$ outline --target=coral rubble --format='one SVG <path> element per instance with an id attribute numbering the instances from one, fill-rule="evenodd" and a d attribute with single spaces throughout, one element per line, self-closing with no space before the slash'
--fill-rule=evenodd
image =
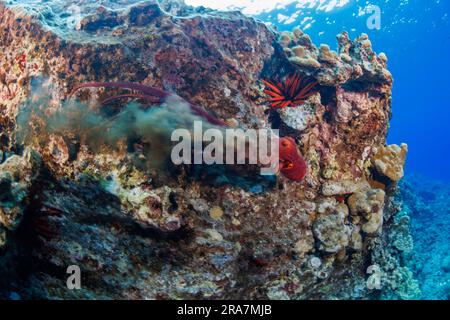
<path id="1" fill-rule="evenodd" d="M 410 299 L 418 294 L 412 274 L 396 253 L 409 248 L 408 230 L 400 219 L 394 199 L 405 161 L 407 147 L 385 146 L 391 110 L 392 77 L 387 68 L 385 54 L 375 54 L 366 34 L 352 42 L 345 32 L 338 36 L 338 47 L 335 52 L 328 45 L 315 46 L 310 37 L 299 29 L 279 34 L 264 24 L 237 12 L 227 13 L 189 7 L 179 1 L 155 0 L 123 8 L 87 6 L 73 26 L 64 20 L 65 4 L 49 2 L 47 9 L 57 14 L 36 15 L 26 1 L 16 6 L 0 5 L 1 34 L 0 113 L 1 164 L 0 169 L 0 297 L 42 298 L 199 299 L 205 298 L 288 299 L 367 299 L 393 296 Z M 298 183 L 281 176 L 267 179 L 214 167 L 173 166 L 154 151 L 167 147 L 162 139 L 151 139 L 138 129 L 123 136 L 123 129 L 115 131 L 114 148 L 86 133 L 83 126 L 48 132 L 46 118 L 57 119 L 72 90 L 81 83 L 112 81 L 140 83 L 174 92 L 186 100 L 203 108 L 219 119 L 243 128 L 274 128 L 296 141 L 308 167 L 306 179 Z M 262 79 L 280 79 L 295 73 L 318 80 L 317 90 L 302 105 L 281 110 L 268 110 Z M 119 89 L 82 89 L 74 99 L 85 105 L 86 119 L 114 119 L 118 110 L 99 107 L 101 101 L 121 93 Z M 66 268 L 78 264 L 83 277 L 81 290 L 68 290 L 66 286 Z M 31 84 L 38 79 L 48 79 L 48 98 L 43 102 Z M 388 246 L 382 245 L 397 232 L 404 236 Z M 157 160 L 165 165 L 156 167 L 147 165 Z M 30 106 L 38 106 L 39 113 L 32 114 Z M 23 127 L 27 130 L 26 139 L 20 139 Z M 24 270 L 20 276 L 13 271 Z"/>

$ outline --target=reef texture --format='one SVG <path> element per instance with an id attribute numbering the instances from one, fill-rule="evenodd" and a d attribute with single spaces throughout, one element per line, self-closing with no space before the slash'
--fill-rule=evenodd
<path id="1" fill-rule="evenodd" d="M 404 258 L 408 262 L 408 266 L 419 282 L 421 290 L 421 299 L 434 300 L 450 300 L 450 259 L 449 255 L 450 237 L 448 230 L 450 230 L 450 208 L 449 210 L 450 189 L 447 184 L 415 176 L 409 176 L 400 183 L 401 191 L 397 199 L 403 203 L 401 216 L 404 217 L 398 221 L 403 220 L 408 223 L 408 217 L 410 217 L 412 239 L 404 236 L 405 241 L 399 242 L 398 244 Z M 414 241 L 414 251 L 411 245 Z M 402 231 L 405 235 L 405 227 Z"/>
<path id="2" fill-rule="evenodd" d="M 35 14 L 35 7 L 0 5 L 0 156 L 0 298 L 38 298 L 197 299 L 207 298 L 232 299 L 340 299 L 413 298 L 420 296 L 418 285 L 399 254 L 411 246 L 408 223 L 395 199 L 398 181 L 402 176 L 407 147 L 385 146 L 391 108 L 392 77 L 387 68 L 385 54 L 375 54 L 367 35 L 362 35 L 352 42 L 346 33 L 339 34 L 337 52 L 326 45 L 315 46 L 308 35 L 297 29 L 279 34 L 260 22 L 236 12 L 226 13 L 188 7 L 176 1 L 149 2 L 117 10 L 100 6 L 81 12 L 72 26 L 67 22 L 69 9 L 59 2 L 47 3 L 46 14 Z M 57 109 L 77 84 L 92 81 L 125 81 L 142 83 L 174 92 L 188 101 L 197 104 L 223 120 L 243 128 L 275 128 L 295 139 L 308 164 L 308 174 L 303 182 L 293 182 L 281 176 L 269 181 L 212 172 L 207 167 L 198 171 L 185 167 L 147 170 L 135 160 L 148 156 L 141 153 L 143 141 L 125 141 L 115 149 L 103 148 L 94 152 L 74 135 L 56 135 L 37 130 L 34 138 L 24 144 L 17 139 L 18 122 L 25 102 L 32 93 L 31 82 L 41 78 L 51 84 L 52 103 L 42 106 L 49 115 Z M 304 105 L 279 111 L 270 109 L 261 79 L 282 79 L 293 72 L 319 81 L 318 91 Z M 77 98 L 94 105 L 118 92 L 114 90 L 83 90 Z M 67 267 L 78 264 L 82 272 L 81 290 L 69 290 L 66 285 Z M 26 124 L 38 129 L 39 120 Z"/>

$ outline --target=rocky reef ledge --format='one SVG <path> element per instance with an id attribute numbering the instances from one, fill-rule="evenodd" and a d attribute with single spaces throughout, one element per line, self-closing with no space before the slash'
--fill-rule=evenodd
<path id="1" fill-rule="evenodd" d="M 92 5 L 77 11 L 77 19 L 72 21 L 74 8 L 59 1 L 47 1 L 45 6 L 0 3 L 0 246 L 0 298 L 209 299 L 339 299 L 416 298 L 421 295 L 418 286 L 402 258 L 412 245 L 409 229 L 409 220 L 397 198 L 397 182 L 402 178 L 407 146 L 385 145 L 391 111 L 392 76 L 387 69 L 387 57 L 384 53 L 376 54 L 366 34 L 352 41 L 345 32 L 338 36 L 337 52 L 326 45 L 315 46 L 308 35 L 297 28 L 290 32 L 277 33 L 263 23 L 236 12 L 221 12 L 185 6 L 181 1 L 151 1 L 133 4 L 121 10 L 113 7 Z M 39 119 L 23 124 L 35 128 L 35 134 L 24 144 L 19 138 L 20 117 L 29 105 L 35 79 L 44 79 L 52 89 L 50 102 L 42 107 L 47 115 L 58 110 L 76 85 L 91 81 L 125 81 L 142 83 L 174 92 L 185 99 L 202 107 L 223 120 L 243 128 L 277 128 L 281 134 L 295 139 L 308 164 L 308 175 L 302 182 L 293 182 L 281 176 L 269 183 L 242 177 L 227 177 L 225 173 L 211 174 L 184 167 L 164 170 L 147 170 L 141 165 L 147 156 L 141 149 L 161 141 L 123 141 L 116 149 L 102 148 L 94 152 L 74 135 L 58 135 L 39 130 Z M 294 72 L 316 79 L 321 87 L 304 105 L 279 111 L 269 110 L 262 79 L 280 79 Z M 80 266 L 82 274 L 81 290 L 68 290 L 66 269 L 72 265 Z M 114 90 L 83 90 L 79 100 L 95 104 L 110 96 Z"/>

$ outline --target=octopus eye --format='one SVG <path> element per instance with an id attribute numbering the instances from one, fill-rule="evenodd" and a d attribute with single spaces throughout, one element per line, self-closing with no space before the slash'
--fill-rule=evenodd
<path id="1" fill-rule="evenodd" d="M 282 144 L 283 147 L 287 148 L 289 145 L 287 141 L 283 141 Z"/>
<path id="2" fill-rule="evenodd" d="M 291 161 L 287 161 L 285 165 L 285 169 L 291 169 L 295 166 L 294 165 Z"/>

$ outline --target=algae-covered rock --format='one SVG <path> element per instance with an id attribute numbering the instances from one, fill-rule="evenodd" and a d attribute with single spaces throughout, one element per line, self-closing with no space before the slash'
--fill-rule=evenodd
<path id="1" fill-rule="evenodd" d="M 382 270 L 389 270 L 391 252 L 385 252 L 370 241 L 379 241 L 393 229 L 382 217 L 395 214 L 395 209 L 385 205 L 392 197 L 392 191 L 372 188 L 385 183 L 372 169 L 392 179 L 398 179 L 404 162 L 404 147 L 385 147 L 391 108 L 392 81 L 385 56 L 376 54 L 366 35 L 351 41 L 346 33 L 338 35 L 338 50 L 334 53 L 327 44 L 317 48 L 310 37 L 299 29 L 279 34 L 263 23 L 237 12 L 223 12 L 186 6 L 180 1 L 129 1 L 128 6 L 91 4 L 83 6 L 77 21 L 68 21 L 69 2 L 47 1 L 53 13 L 35 15 L 33 2 L 23 1 L 18 5 L 0 4 L 1 49 L 0 94 L 0 248 L 0 274 L 0 298 L 9 297 L 13 291 L 25 299 L 226 299 L 300 299 L 371 298 L 371 292 L 366 289 L 365 264 L 373 255 Z M 71 94 L 79 84 L 94 82 L 124 81 L 143 84 L 174 93 L 232 127 L 279 130 L 280 136 L 289 136 L 296 142 L 309 168 L 304 181 L 292 181 L 282 176 L 260 176 L 244 165 L 233 171 L 226 166 L 174 165 L 166 152 L 171 149 L 170 132 L 178 126 L 187 126 L 194 116 L 188 104 L 166 99 L 161 107 L 143 108 L 140 100 L 130 104 L 109 98 L 131 92 L 114 88 L 83 89 Z M 314 92 L 302 106 L 271 111 L 262 80 L 281 81 L 296 72 L 306 82 L 315 83 Z M 82 274 L 82 289 L 67 291 L 65 270 L 72 265 L 80 266 Z M 130 106 L 139 111 L 139 117 L 123 117 Z M 153 120 L 151 135 L 136 124 L 148 123 Z M 397 251 L 408 248 L 408 242 L 396 239 Z M 412 296 L 414 287 L 404 284 L 405 295 Z M 399 278 L 406 279 L 408 275 L 398 263 Z M 19 276 L 14 270 L 26 270 Z"/>
<path id="2" fill-rule="evenodd" d="M 27 148 L 24 152 L 23 156 L 14 155 L 10 157 L 2 164 L 0 164 L 0 226 L 4 229 L 15 231 L 21 222 L 25 211 L 31 199 L 33 182 L 40 173 L 41 160 L 40 156 L 31 149 Z"/>
<path id="3" fill-rule="evenodd" d="M 280 112 L 280 116 L 283 122 L 288 126 L 296 130 L 302 131 L 306 129 L 314 117 L 314 113 L 315 109 L 313 105 L 305 105 L 298 108 L 287 108 L 281 111 Z"/>
<path id="4" fill-rule="evenodd" d="M 314 238 L 313 233 L 311 230 L 307 230 L 301 235 L 300 240 L 298 240 L 295 244 L 294 249 L 296 253 L 300 256 L 302 256 L 314 250 Z"/>

